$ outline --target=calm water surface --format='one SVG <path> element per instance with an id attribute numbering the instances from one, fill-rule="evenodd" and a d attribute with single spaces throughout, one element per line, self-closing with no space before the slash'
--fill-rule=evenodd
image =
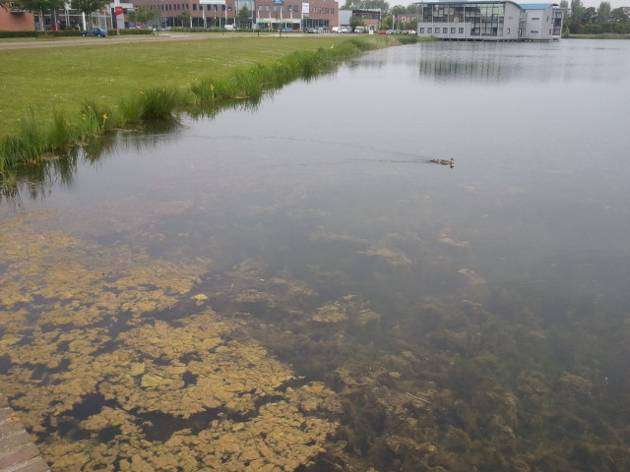
<path id="1" fill-rule="evenodd" d="M 228 110 L 213 119 L 189 120 L 173 132 L 123 140 L 95 162 L 80 161 L 70 181 L 53 180 L 33 199 L 23 187 L 19 199 L 0 201 L 0 226 L 5 234 L 0 251 L 0 313 L 3 317 L 0 365 L 4 389 L 39 439 L 45 456 L 57 470 L 198 470 L 389 470 L 481 471 L 630 470 L 630 98 L 630 42 L 571 40 L 548 44 L 435 43 L 398 47 L 370 53 L 329 75 L 287 86 L 252 110 Z M 434 158 L 455 160 L 454 168 L 427 162 Z"/>

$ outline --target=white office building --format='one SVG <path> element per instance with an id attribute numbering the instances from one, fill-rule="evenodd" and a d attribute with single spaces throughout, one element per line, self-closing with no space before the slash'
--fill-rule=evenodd
<path id="1" fill-rule="evenodd" d="M 418 25 L 417 32 L 419 36 L 432 37 L 449 40 L 514 41 L 527 40 L 544 41 L 560 39 L 562 30 L 563 11 L 557 4 L 519 4 L 512 1 L 463 1 L 443 1 L 418 3 Z"/>

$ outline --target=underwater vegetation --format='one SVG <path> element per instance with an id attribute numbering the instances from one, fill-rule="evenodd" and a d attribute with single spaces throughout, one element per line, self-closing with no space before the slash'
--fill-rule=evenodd
<path id="1" fill-rule="evenodd" d="M 37 217 L 27 221 L 25 217 L 3 222 L 0 237 L 0 262 L 3 268 L 0 287 L 2 334 L 0 341 L 0 387 L 28 429 L 37 435 L 43 456 L 54 470 L 126 470 L 130 471 L 179 470 L 272 471 L 295 470 L 322 452 L 326 437 L 335 429 L 340 406 L 333 392 L 320 383 L 297 377 L 286 364 L 279 362 L 232 321 L 222 319 L 205 304 L 207 297 L 191 292 L 200 274 L 208 269 L 207 261 L 185 266 L 155 259 L 122 246 L 112 249 L 78 239 L 63 232 L 34 229 L 47 218 Z M 22 258 L 24 252 L 30 255 L 27 263 Z"/>
<path id="2" fill-rule="evenodd" d="M 549 301 L 546 294 L 491 286 L 476 269 L 444 266 L 440 251 L 470 251 L 471 244 L 450 231 L 436 231 L 433 251 L 417 248 L 412 235 L 392 234 L 380 240 L 328 233 L 318 227 L 294 249 L 302 254 L 298 273 L 291 266 L 279 267 L 263 252 L 226 266 L 210 259 L 191 258 L 176 250 L 176 258 L 158 258 L 121 240 L 110 247 L 60 230 L 54 213 L 33 214 L 2 221 L 0 231 L 0 387 L 31 432 L 37 434 L 39 445 L 52 470 L 624 471 L 630 464 L 628 361 L 629 315 L 613 306 L 578 299 Z M 140 228 L 163 216 L 193 211 L 191 204 L 179 201 L 164 201 L 155 215 L 147 215 Z M 420 265 L 435 278 L 448 281 L 448 291 L 430 290 L 425 294 L 408 281 L 422 279 Z M 374 296 L 380 286 L 397 287 Z M 220 254 L 227 248 L 219 244 L 211 252 Z M 313 244 L 319 251 L 299 250 Z M 360 274 L 347 268 L 359 264 Z"/>

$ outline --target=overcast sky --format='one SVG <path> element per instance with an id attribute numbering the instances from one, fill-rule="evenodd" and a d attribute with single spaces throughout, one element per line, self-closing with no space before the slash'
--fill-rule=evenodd
<path id="1" fill-rule="evenodd" d="M 630 7 L 630 0 L 609 0 L 610 4 L 613 9 L 618 7 L 625 6 Z M 408 5 L 416 2 L 420 0 L 388 0 L 389 6 L 400 5 Z M 593 6 L 594 7 L 598 7 L 601 0 L 582 0 L 583 4 L 587 7 Z M 552 1 L 546 2 L 543 0 L 532 0 L 530 1 L 518 1 L 515 3 L 549 3 Z M 554 3 L 560 3 L 560 0 L 553 0 Z"/>

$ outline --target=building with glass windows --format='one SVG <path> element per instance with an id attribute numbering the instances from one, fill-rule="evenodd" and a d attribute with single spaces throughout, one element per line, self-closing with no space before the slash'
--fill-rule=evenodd
<path id="1" fill-rule="evenodd" d="M 418 23 L 417 32 L 418 36 L 433 37 L 448 40 L 479 40 L 502 41 L 537 40 L 551 40 L 560 38 L 562 29 L 563 11 L 557 4 L 519 4 L 512 1 L 463 1 L 444 1 L 417 3 L 418 11 Z"/>

